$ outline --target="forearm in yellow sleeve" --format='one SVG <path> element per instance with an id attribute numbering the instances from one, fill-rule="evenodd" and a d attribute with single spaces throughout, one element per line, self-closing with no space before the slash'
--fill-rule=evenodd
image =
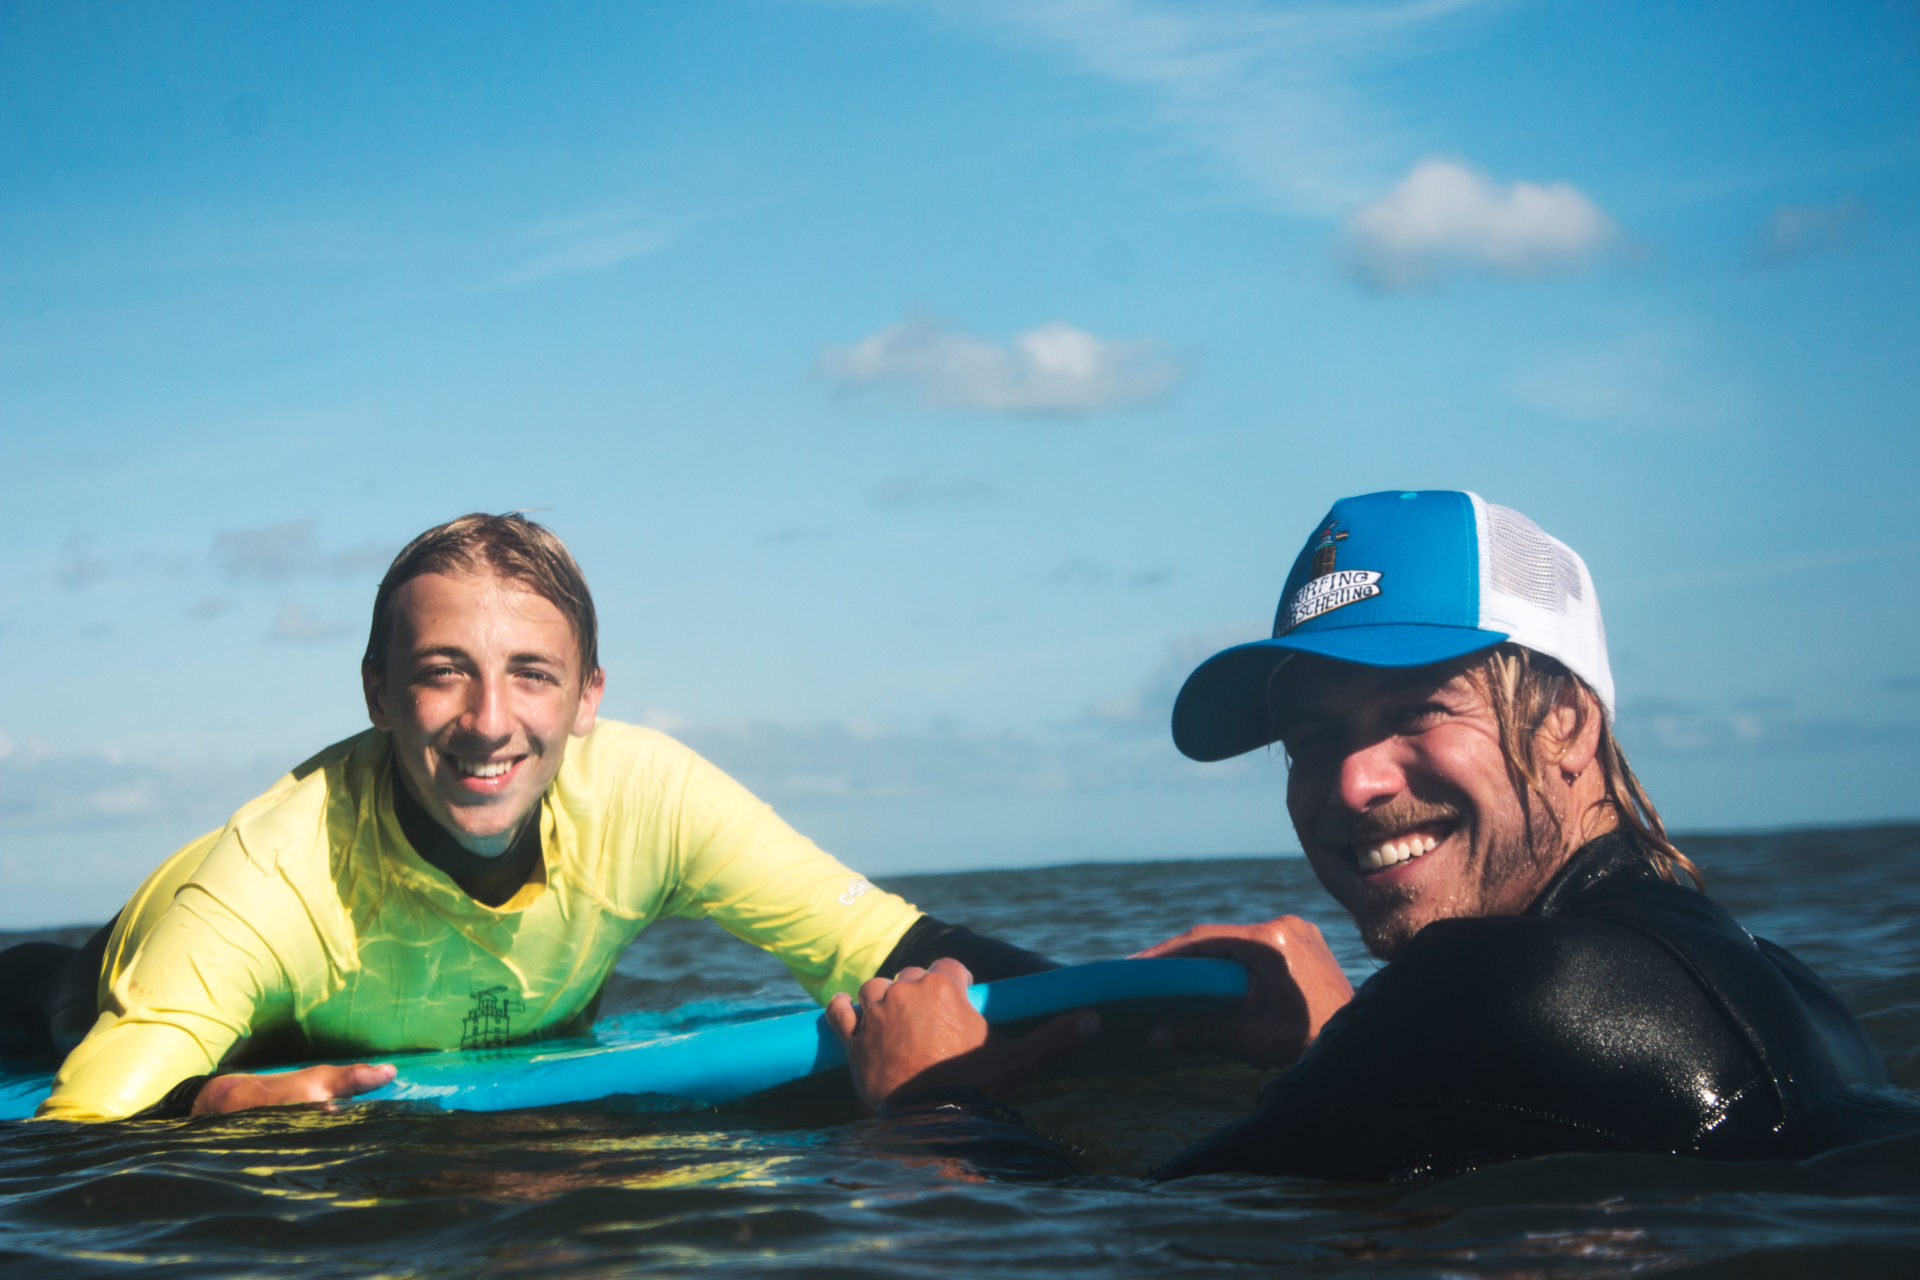
<path id="1" fill-rule="evenodd" d="M 191 885 L 180 893 L 122 971 L 113 977 L 96 1026 L 61 1065 L 51 1094 L 35 1117 L 87 1121 L 126 1118 L 150 1107 L 184 1078 L 214 1072 L 237 1043 L 262 1029 L 261 1022 L 284 1009 L 286 992 L 280 965 L 260 933 L 203 890 Z"/>
<path id="2" fill-rule="evenodd" d="M 852 993 L 874 973 L 921 913 L 911 903 L 877 888 L 797 832 L 746 789 L 709 762 L 694 755 L 682 799 L 682 899 L 672 907 L 680 915 L 708 915 L 731 934 L 777 955 L 814 999 L 822 1003 L 838 992 Z"/>

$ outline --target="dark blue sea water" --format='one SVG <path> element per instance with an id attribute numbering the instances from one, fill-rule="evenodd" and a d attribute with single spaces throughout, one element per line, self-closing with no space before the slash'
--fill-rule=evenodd
<path id="1" fill-rule="evenodd" d="M 1019 1103 L 1030 1119 L 1085 1151 L 1081 1177 L 1024 1182 L 901 1146 L 884 1127 L 860 1119 L 835 1083 L 717 1110 L 667 1113 L 596 1108 L 460 1115 L 373 1105 L 119 1126 L 0 1125 L 0 1274 L 7 1276 L 200 1276 L 623 1275 L 942 1276 L 1006 1275 L 1713 1276 L 1920 1276 L 1920 1142 L 1897 1140 L 1796 1164 L 1720 1165 L 1662 1157 L 1560 1157 L 1514 1163 L 1416 1188 L 1227 1176 L 1156 1186 L 1138 1176 L 1154 1162 L 1249 1104 L 1260 1077 L 1236 1067 L 1133 1061 L 1082 1064 L 1035 1083 Z M 1752 929 L 1788 946 L 1827 978 L 1862 1017 L 1902 1087 L 1920 1092 L 1920 825 L 1693 838 L 1682 844 L 1708 871 L 1710 889 Z M 933 912 L 1076 962 L 1123 955 L 1193 923 L 1298 912 L 1321 922 L 1357 984 L 1373 967 L 1297 858 L 1120 864 L 900 878 L 887 882 Z M 607 1009 L 675 1008 L 698 1000 L 740 1010 L 794 1005 L 796 990 L 776 963 L 698 922 L 669 921 L 646 933 L 622 961 Z"/>

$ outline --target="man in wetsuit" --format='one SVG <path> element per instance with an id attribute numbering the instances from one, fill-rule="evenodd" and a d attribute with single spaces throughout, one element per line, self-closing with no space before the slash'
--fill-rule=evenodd
<path id="1" fill-rule="evenodd" d="M 1218 761 L 1276 741 L 1287 751 L 1289 815 L 1313 869 L 1386 965 L 1354 993 L 1315 927 L 1292 915 L 1254 926 L 1202 926 L 1143 954 L 1232 956 L 1252 973 L 1248 1002 L 1233 1019 L 1168 1029 L 1166 1040 L 1287 1068 L 1269 1087 L 1258 1110 L 1163 1166 L 1166 1178 L 1227 1170 L 1373 1180 L 1438 1176 L 1497 1161 L 1567 1151 L 1641 1151 L 1736 1159 L 1799 1157 L 1912 1121 L 1872 1090 L 1888 1083 L 1879 1055 L 1831 991 L 1784 950 L 1750 936 L 1699 888 L 1699 873 L 1671 842 L 1613 735 L 1613 687 L 1595 588 L 1581 559 L 1522 515 L 1463 492 L 1385 492 L 1336 502 L 1292 565 L 1271 638 L 1222 651 L 1193 671 L 1173 709 L 1174 742 L 1192 758 Z M 964 1000 L 965 966 L 945 961 L 862 987 L 860 1009 L 836 996 L 827 1015 L 846 1042 L 860 1096 L 923 1134 L 1006 1115 L 981 1090 L 1042 1048 L 992 1037 Z"/>
<path id="2" fill-rule="evenodd" d="M 12 1002 L 0 1046 L 66 1055 L 41 1118 L 112 1120 L 148 1111 L 205 1113 L 348 1096 L 385 1084 L 392 1067 L 329 1065 L 280 1074 L 219 1073 L 226 1064 L 504 1044 L 585 1030 L 621 950 L 659 915 L 709 916 L 731 933 L 775 953 L 817 1000 L 950 953 L 1006 976 L 1052 966 L 1043 958 L 932 918 L 845 868 L 693 751 L 650 729 L 597 720 L 603 684 L 593 603 L 577 565 L 556 536 L 521 516 L 470 515 L 425 532 L 399 554 L 377 591 L 362 678 L 372 729 L 322 751 L 156 870 L 112 924 L 71 957 L 41 943 L 0 956 L 0 990 Z"/>

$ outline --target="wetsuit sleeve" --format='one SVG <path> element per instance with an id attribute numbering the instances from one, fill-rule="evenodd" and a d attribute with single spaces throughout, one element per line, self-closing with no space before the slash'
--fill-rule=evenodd
<path id="1" fill-rule="evenodd" d="M 922 914 L 908 902 L 875 886 L 798 833 L 744 787 L 698 755 L 688 751 L 674 814 L 679 863 L 679 882 L 664 909 L 676 915 L 709 917 L 730 933 L 776 955 L 815 999 L 823 1003 L 837 992 L 851 993 L 881 970 L 882 963 Z"/>
<path id="2" fill-rule="evenodd" d="M 35 1117 L 84 1121 L 126 1118 L 148 1109 L 186 1078 L 214 1072 L 239 1042 L 288 1020 L 294 995 L 284 957 L 302 952 L 304 912 L 289 890 L 247 859 L 232 833 L 208 857 L 216 866 L 182 887 L 105 989 L 100 1015 L 90 1033 L 62 1064 L 52 1092 Z M 260 922 L 278 923 L 273 943 L 263 934 Z"/>
<path id="3" fill-rule="evenodd" d="M 1507 918 L 1441 922 L 1422 932 L 1405 954 L 1363 986 L 1296 1066 L 1271 1084 L 1254 1116 L 1225 1128 L 1156 1172 L 1166 1178 L 1230 1171 L 1366 1180 L 1443 1176 L 1483 1164 L 1562 1151 L 1663 1151 L 1714 1156 L 1766 1154 L 1738 1144 L 1765 1141 L 1782 1114 L 1766 1073 L 1686 967 L 1656 941 L 1624 926 L 1594 920 Z"/>
<path id="4" fill-rule="evenodd" d="M 941 957 L 955 958 L 967 967 L 975 982 L 990 982 L 1060 968 L 1059 962 L 996 938 L 981 935 L 966 927 L 948 924 L 925 914 L 910 927 L 881 966 L 878 975 L 890 977 L 910 966 L 925 968 Z"/>

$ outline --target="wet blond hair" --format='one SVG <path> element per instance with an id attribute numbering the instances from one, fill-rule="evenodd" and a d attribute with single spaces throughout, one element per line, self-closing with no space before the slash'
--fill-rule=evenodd
<path id="1" fill-rule="evenodd" d="M 1606 802 L 1616 814 L 1620 827 L 1652 862 L 1662 877 L 1678 884 L 1684 876 L 1699 888 L 1705 881 L 1698 867 L 1670 840 L 1658 811 L 1630 766 L 1596 695 L 1561 663 L 1518 645 L 1503 643 L 1486 652 L 1472 668 L 1485 686 L 1499 730 L 1502 754 L 1513 785 L 1530 810 L 1532 797 L 1538 798 L 1558 833 L 1564 835 L 1563 819 L 1550 804 L 1535 745 L 1549 715 L 1560 706 L 1571 707 L 1576 717 L 1570 737 L 1579 737 L 1590 716 L 1601 716 L 1596 760 L 1601 764 Z"/>
<path id="2" fill-rule="evenodd" d="M 429 529 L 412 540 L 396 556 L 377 589 L 363 666 L 377 677 L 384 677 L 391 633 L 394 595 L 406 583 L 425 574 L 473 574 L 487 571 L 521 585 L 553 604 L 572 626 L 579 649 L 583 686 L 598 669 L 596 612 L 583 573 L 557 534 L 517 512 L 500 515 L 470 513 Z"/>

